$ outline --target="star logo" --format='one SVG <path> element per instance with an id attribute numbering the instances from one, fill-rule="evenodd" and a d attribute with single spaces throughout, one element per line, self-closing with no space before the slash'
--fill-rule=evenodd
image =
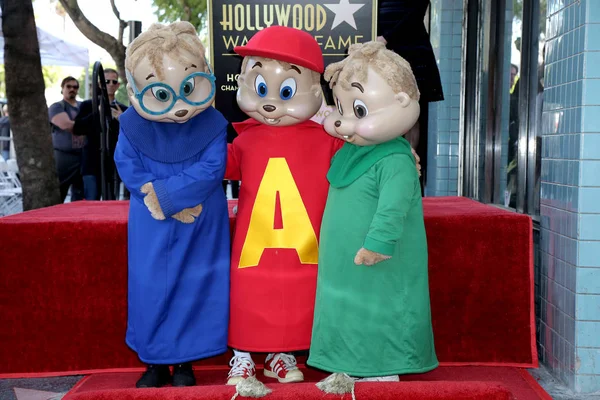
<path id="1" fill-rule="evenodd" d="M 348 0 L 340 0 L 340 4 L 325 4 L 323 5 L 336 14 L 331 28 L 332 30 L 342 23 L 342 22 L 346 22 L 356 30 L 357 28 L 355 20 L 353 14 L 366 4 L 350 4 Z"/>

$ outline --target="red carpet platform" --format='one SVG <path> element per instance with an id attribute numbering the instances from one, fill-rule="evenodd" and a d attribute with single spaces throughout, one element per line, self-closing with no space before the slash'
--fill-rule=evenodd
<path id="1" fill-rule="evenodd" d="M 440 367 L 434 371 L 424 374 L 403 376 L 401 383 L 356 383 L 355 394 L 357 400 L 410 400 L 433 399 L 462 400 L 529 400 L 552 399 L 524 369 L 504 367 Z M 227 370 L 204 369 L 196 371 L 197 384 L 201 386 L 186 388 L 135 389 L 135 383 L 139 376 L 139 372 L 104 373 L 91 375 L 83 379 L 62 400 L 90 400 L 123 399 L 142 400 L 161 399 L 228 400 L 232 398 L 235 392 L 235 388 L 223 385 Z M 258 377 L 274 391 L 263 399 L 268 400 L 332 399 L 349 400 L 351 396 L 324 395 L 313 383 L 328 375 L 310 369 L 304 370 L 306 382 L 298 384 L 272 384 L 273 380 L 263 377 L 262 371 L 258 371 Z"/>
<path id="2" fill-rule="evenodd" d="M 126 245 L 127 202 L 76 202 L 0 218 L 0 236 L 2 243 L 0 274 L 0 360 L 0 377 L 6 377 L 74 374 L 78 372 L 141 366 L 138 359 L 125 345 L 127 260 Z M 463 198 L 424 198 L 424 209 L 429 248 L 430 285 L 436 350 L 442 365 L 475 365 L 537 367 L 533 307 L 532 221 L 529 217 L 508 212 Z M 198 365 L 226 365 L 229 355 L 201 361 Z"/>

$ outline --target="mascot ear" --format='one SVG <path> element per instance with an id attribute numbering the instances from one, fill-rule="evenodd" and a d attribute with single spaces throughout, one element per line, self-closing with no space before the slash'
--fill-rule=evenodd
<path id="1" fill-rule="evenodd" d="M 411 104 L 411 99 L 409 95 L 408 97 L 408 94 L 404 92 L 400 92 L 395 95 L 396 100 L 400 101 L 400 103 L 402 107 L 406 107 Z"/>

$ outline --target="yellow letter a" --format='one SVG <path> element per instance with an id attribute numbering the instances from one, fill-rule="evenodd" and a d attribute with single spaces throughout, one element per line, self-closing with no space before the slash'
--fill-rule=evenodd
<path id="1" fill-rule="evenodd" d="M 270 158 L 262 180 L 259 186 L 252 212 L 246 238 L 241 252 L 239 268 L 257 266 L 265 248 L 296 249 L 301 263 L 306 264 L 318 264 L 318 245 L 316 236 L 304 204 L 285 158 Z M 276 197 L 279 191 L 283 229 L 274 229 Z"/>

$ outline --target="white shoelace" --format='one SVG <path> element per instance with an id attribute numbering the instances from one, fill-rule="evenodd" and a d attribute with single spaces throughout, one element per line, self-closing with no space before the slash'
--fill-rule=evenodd
<path id="1" fill-rule="evenodd" d="M 288 371 L 292 370 L 297 369 L 297 362 L 294 356 L 292 355 L 287 354 L 283 353 L 280 353 L 279 356 L 282 361 L 283 361 L 284 365 L 287 370 Z M 274 359 L 278 357 L 276 356 L 275 355 Z"/>
<path id="2" fill-rule="evenodd" d="M 242 356 L 234 356 L 231 360 L 229 364 L 232 368 L 229 373 L 229 376 L 241 376 L 244 374 L 244 370 L 250 371 L 255 368 L 254 362 L 250 359 L 246 357 Z"/>

